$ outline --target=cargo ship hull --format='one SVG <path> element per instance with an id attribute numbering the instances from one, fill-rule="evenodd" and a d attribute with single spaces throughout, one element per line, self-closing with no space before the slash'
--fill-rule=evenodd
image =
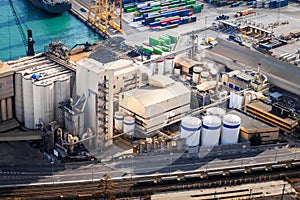
<path id="1" fill-rule="evenodd" d="M 42 0 L 29 0 L 32 4 L 41 9 L 44 10 L 49 13 L 55 14 L 59 14 L 63 12 L 68 11 L 70 10 L 72 6 L 70 2 L 58 3 L 46 3 Z"/>

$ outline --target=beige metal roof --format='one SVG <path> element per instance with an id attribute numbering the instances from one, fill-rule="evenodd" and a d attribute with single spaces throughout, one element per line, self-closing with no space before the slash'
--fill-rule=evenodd
<path id="1" fill-rule="evenodd" d="M 104 70 L 105 69 L 113 69 L 115 75 L 122 74 L 135 70 L 137 70 L 138 66 L 134 65 L 133 61 L 129 60 L 122 59 L 105 64 L 104 65 L 100 62 L 92 58 L 87 58 L 78 62 L 77 63 L 77 64 L 85 68 L 94 72 L 98 73 Z"/>
<path id="2" fill-rule="evenodd" d="M 184 57 L 178 56 L 176 56 L 174 60 L 175 63 L 185 67 L 190 68 L 194 66 L 196 64 L 198 64 L 196 62 L 190 59 Z"/>
<path id="3" fill-rule="evenodd" d="M 0 61 L 0 77 L 9 75 L 13 73 L 13 72 L 10 66 L 5 63 L 4 63 Z"/>
<path id="4" fill-rule="evenodd" d="M 103 64 L 91 58 L 87 58 L 85 59 L 78 62 L 77 61 L 77 65 L 79 65 L 87 69 L 96 73 L 98 73 L 102 71 L 103 69 Z"/>
<path id="5" fill-rule="evenodd" d="M 215 81 L 206 81 L 202 83 L 201 84 L 196 86 L 198 90 L 203 91 L 209 90 L 215 88 L 217 86 L 217 82 Z M 218 85 L 222 85 L 221 81 L 220 83 L 219 81 Z"/>
<path id="6" fill-rule="evenodd" d="M 171 87 L 161 88 L 150 86 L 143 87 L 128 91 L 123 93 L 124 95 L 129 96 L 136 99 L 139 102 L 145 107 L 149 107 L 150 106 L 167 100 L 172 98 L 176 98 L 177 96 L 184 95 L 190 95 L 190 91 L 187 87 L 182 84 L 178 82 L 176 82 L 170 86 Z"/>
<path id="7" fill-rule="evenodd" d="M 166 76 L 160 75 L 155 75 L 151 77 L 149 77 L 149 85 L 157 87 L 161 87 L 163 88 L 168 87 L 175 83 L 176 82 L 172 79 Z"/>
<path id="8" fill-rule="evenodd" d="M 126 67 L 132 65 L 133 65 L 133 61 L 129 60 L 121 59 L 120 60 L 114 61 L 107 64 L 104 66 L 107 67 L 109 69 L 120 70 L 118 69 Z"/>

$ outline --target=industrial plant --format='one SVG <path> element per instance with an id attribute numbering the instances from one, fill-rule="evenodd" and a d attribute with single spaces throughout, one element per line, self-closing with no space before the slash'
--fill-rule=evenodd
<path id="1" fill-rule="evenodd" d="M 278 35 L 279 30 L 267 29 L 265 25 L 254 24 L 256 17 L 260 17 L 262 1 L 253 3 L 257 8 L 249 8 L 244 5 L 243 9 L 237 9 L 239 2 L 215 1 L 213 6 L 231 5 L 228 16 L 217 14 L 209 25 L 205 16 L 205 25 L 183 32 L 176 34 L 172 28 L 192 27 L 206 6 L 212 6 L 211 2 L 175 1 L 167 5 L 157 2 L 140 3 L 129 2 L 123 5 L 124 20 L 137 29 L 147 31 L 148 35 L 142 34 L 114 35 L 109 25 L 122 34 L 121 24 L 122 10 L 112 14 L 114 22 L 100 17 L 106 24 L 97 29 L 109 37 L 102 44 L 85 46 L 79 50 L 68 50 L 61 41 L 52 42 L 41 53 L 6 62 L 0 62 L 0 101 L 1 105 L 0 126 L 0 141 L 34 141 L 43 156 L 51 165 L 52 174 L 54 165 L 84 161 L 91 164 L 98 162 L 109 168 L 119 178 L 128 178 L 130 173 L 131 179 L 150 176 L 147 180 L 137 180 L 134 184 L 139 186 L 139 181 L 150 181 L 153 185 L 167 182 L 166 177 L 175 183 L 186 181 L 197 171 L 197 178 L 220 176 L 226 177 L 235 173 L 249 174 L 261 170 L 270 171 L 276 167 L 291 168 L 298 165 L 297 151 L 297 143 L 299 139 L 300 99 L 300 91 L 298 55 L 293 52 L 281 52 L 290 45 L 299 45 L 299 40 L 288 41 L 297 37 L 297 30 L 291 30 L 288 35 Z M 94 28 L 97 20 L 92 20 L 91 15 L 102 14 L 96 12 L 100 2 L 96 1 L 95 7 L 89 7 L 89 12 L 78 16 L 87 19 L 86 24 Z M 272 1 L 264 3 L 265 7 L 284 7 L 286 3 L 278 5 Z M 261 158 L 261 152 L 271 150 L 271 158 Z M 224 160 L 233 163 L 218 164 L 219 160 Z M 93 184 L 95 171 L 90 169 Z M 185 165 L 181 165 L 180 159 L 187 159 Z M 160 12 L 166 6 L 171 10 Z M 267 10 L 271 17 L 277 15 Z M 73 13 L 81 13 L 75 7 Z M 247 152 L 252 160 L 246 158 Z M 102 6 L 111 8 L 111 4 Z M 217 162 L 214 166 L 208 163 Z"/>

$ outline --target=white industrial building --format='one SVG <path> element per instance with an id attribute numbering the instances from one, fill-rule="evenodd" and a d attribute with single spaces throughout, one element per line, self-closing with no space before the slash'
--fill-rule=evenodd
<path id="1" fill-rule="evenodd" d="M 149 78 L 149 85 L 147 86 L 138 88 L 125 92 L 119 94 L 119 110 L 124 112 L 134 117 L 136 121 L 136 129 L 140 132 L 146 134 L 153 132 L 173 123 L 171 120 L 181 118 L 184 114 L 190 110 L 191 91 L 185 86 L 181 82 L 176 82 L 170 78 L 162 75 L 156 75 Z"/>
<path id="2" fill-rule="evenodd" d="M 102 147 L 104 143 L 107 145 L 111 144 L 112 140 L 111 139 L 113 135 L 113 124 L 114 102 L 114 95 L 119 93 L 121 91 L 129 90 L 141 86 L 141 73 L 138 66 L 129 60 L 120 60 L 104 64 L 90 58 L 88 58 L 77 62 L 76 85 L 76 92 L 78 96 L 86 98 L 86 105 L 84 109 L 85 126 L 84 124 L 85 131 L 88 127 L 94 133 L 96 133 L 96 140 L 93 141 L 98 147 Z"/>

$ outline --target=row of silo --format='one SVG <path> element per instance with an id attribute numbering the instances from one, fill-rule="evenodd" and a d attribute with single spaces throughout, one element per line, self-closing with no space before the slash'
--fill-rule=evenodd
<path id="1" fill-rule="evenodd" d="M 229 108 L 235 108 L 240 109 L 245 105 L 251 102 L 253 98 L 252 95 L 252 93 L 248 92 L 243 93 L 245 94 L 238 94 L 234 92 L 230 92 L 229 104 Z"/>
<path id="2" fill-rule="evenodd" d="M 171 74 L 173 73 L 174 63 L 174 57 L 166 57 L 168 58 L 163 58 L 153 62 L 151 62 L 149 67 L 150 69 L 150 74 L 151 76 L 155 74 L 163 75 L 164 74 Z M 152 57 L 155 58 L 157 57 Z M 158 57 L 160 57 L 159 55 Z"/>
<path id="3" fill-rule="evenodd" d="M 183 118 L 181 124 L 181 138 L 186 138 L 186 144 L 188 147 L 205 146 L 215 146 L 220 144 L 223 145 L 234 144 L 238 143 L 240 126 L 241 122 L 241 118 L 239 116 L 231 114 L 225 114 L 222 118 L 219 116 L 209 115 L 202 117 L 202 121 L 196 117 L 188 116 Z M 201 143 L 199 142 L 201 137 Z"/>
<path id="4" fill-rule="evenodd" d="M 135 118 L 131 116 L 126 115 L 124 112 L 118 111 L 119 112 L 115 112 L 114 119 L 115 129 L 126 134 L 128 135 L 126 136 L 132 137 L 134 133 L 135 125 Z"/>
<path id="5" fill-rule="evenodd" d="M 31 129 L 35 129 L 38 123 L 43 122 L 47 125 L 48 123 L 58 119 L 59 112 L 58 103 L 69 99 L 71 94 L 71 79 L 74 75 L 70 70 L 55 65 L 51 65 L 46 67 L 41 67 L 41 66 L 31 70 L 26 70 L 18 71 L 15 75 L 15 90 L 16 88 L 15 104 L 16 116 L 19 122 L 24 123 L 25 127 Z"/>

